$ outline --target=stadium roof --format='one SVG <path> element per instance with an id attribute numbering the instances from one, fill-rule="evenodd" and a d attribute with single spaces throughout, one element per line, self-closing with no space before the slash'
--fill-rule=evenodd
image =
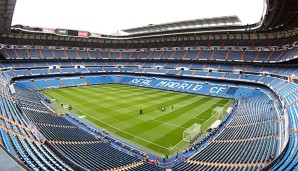
<path id="1" fill-rule="evenodd" d="M 12 18 L 13 14 L 15 8 L 16 0 L 0 0 L 0 33 L 9 33 L 11 29 Z"/>
<path id="2" fill-rule="evenodd" d="M 267 16 L 265 17 L 265 21 L 261 29 L 266 30 L 286 29 L 298 27 L 298 1 L 296 0 L 268 0 L 269 6 Z"/>
<path id="3" fill-rule="evenodd" d="M 206 27 L 212 27 L 217 26 L 215 27 L 221 26 L 225 27 L 226 26 L 240 25 L 241 24 L 241 20 L 236 16 L 225 16 L 223 17 L 207 18 L 191 20 L 187 20 L 175 22 L 166 23 L 162 24 L 151 25 L 121 30 L 123 31 L 132 34 L 143 33 L 158 32 L 172 30 L 180 30 L 192 28 L 192 29 Z"/>
<path id="4" fill-rule="evenodd" d="M 149 24 L 159 24 L 187 20 L 194 20 L 200 18 L 206 18 L 237 15 L 241 20 L 243 24 L 251 24 L 259 21 L 263 12 L 264 0 L 244 0 L 240 2 L 237 0 L 227 0 L 223 1 L 213 0 L 206 1 L 188 0 L 182 3 L 176 3 L 176 0 L 169 4 L 167 1 L 153 0 L 141 6 L 137 0 L 128 0 L 124 1 L 118 0 L 104 0 L 100 1 L 96 0 L 87 0 L 83 2 L 80 0 L 73 0 L 71 4 L 67 1 L 55 0 L 19 0 L 16 4 L 12 25 L 24 25 L 34 27 L 57 28 L 61 28 L 73 30 L 81 30 L 108 35 L 126 35 L 120 30 L 145 26 Z M 93 4 L 88 6 L 88 8 L 82 8 L 82 4 Z M 109 7 L 113 5 L 112 9 L 102 7 Z M 54 8 L 56 12 L 52 12 Z M 250 12 L 254 9 L 254 13 Z"/>
<path id="5" fill-rule="evenodd" d="M 54 34 L 61 35 L 59 30 L 64 30 L 63 36 L 75 36 L 87 38 L 89 37 L 93 38 L 114 39 L 132 39 L 177 36 L 193 36 L 217 33 L 216 34 L 225 33 L 229 34 L 233 33 L 237 33 L 267 34 L 267 35 L 262 35 L 268 37 L 268 33 L 273 34 L 272 36 L 276 37 L 278 35 L 283 37 L 289 35 L 298 35 L 298 0 L 264 0 L 263 14 L 259 22 L 252 24 L 241 25 L 237 16 L 232 16 L 186 20 L 177 22 L 173 22 L 161 24 L 151 24 L 147 26 L 132 28 L 122 30 L 128 34 L 122 35 L 115 34 L 109 35 L 77 30 L 57 29 L 52 29 L 24 26 L 12 28 L 13 34 L 21 32 L 27 33 L 29 32 L 35 34 Z M 16 1 L 17 0 L 0 0 L 0 33 L 10 33 L 10 25 Z M 47 32 L 37 32 L 44 29 Z M 83 32 L 85 34 L 79 34 L 79 32 Z M 17 1 L 21 3 L 25 1 Z M 65 34 L 68 30 L 69 34 Z M 242 24 L 245 24 L 243 19 Z"/>

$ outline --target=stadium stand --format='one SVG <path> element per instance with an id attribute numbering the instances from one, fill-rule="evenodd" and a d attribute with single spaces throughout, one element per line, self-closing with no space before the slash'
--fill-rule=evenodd
<path id="1" fill-rule="evenodd" d="M 194 49 L 188 52 L 189 51 L 146 51 L 140 54 L 139 52 L 130 52 L 130 56 L 137 56 L 142 55 L 138 59 L 171 59 L 182 59 L 205 60 L 225 60 L 230 61 L 239 60 L 252 61 L 275 62 L 280 62 L 295 58 L 298 54 L 298 48 L 294 47 L 286 50 L 282 49 L 274 51 L 266 50 L 260 51 L 256 51 L 256 49 L 248 50 L 244 50 L 240 51 L 236 49 L 235 51 L 227 50 L 200 50 Z M 105 59 L 118 59 L 120 58 L 116 55 L 120 52 L 110 52 L 88 51 L 81 51 L 79 52 L 89 54 L 90 58 L 94 59 L 99 58 L 98 53 L 105 55 L 100 57 L 100 58 Z M 66 59 L 66 51 L 65 53 L 61 50 L 42 50 L 43 57 L 47 59 L 54 59 L 54 54 L 57 59 Z M 24 49 L 1 49 L 2 53 L 3 53 L 5 58 L 13 59 L 17 59 L 17 54 L 22 53 L 26 50 Z M 71 57 L 71 59 L 83 59 L 76 55 L 77 52 L 74 50 L 67 50 Z M 41 59 L 41 57 L 35 56 L 35 58 Z M 35 51 L 35 48 L 30 50 Z M 29 59 L 27 58 L 21 58 L 24 59 Z"/>
<path id="2" fill-rule="evenodd" d="M 277 121 L 279 116 L 276 112 L 272 111 L 273 104 L 270 103 L 270 96 L 260 96 L 250 97 L 244 100 L 243 106 L 238 106 L 237 110 L 231 122 L 225 126 L 225 128 L 207 147 L 202 149 L 195 155 L 173 168 L 175 170 L 208 169 L 220 169 L 224 168 L 229 169 L 262 169 L 269 162 L 278 156 L 277 151 L 281 149 L 280 140 L 276 139 L 281 134 L 279 129 L 281 126 Z M 100 163 L 92 163 L 84 161 L 80 159 L 88 156 L 80 156 L 74 152 L 66 149 L 81 148 L 96 148 L 97 143 L 93 143 L 89 147 L 84 145 L 86 142 L 97 142 L 99 138 L 94 138 L 76 126 L 72 125 L 64 119 L 50 114 L 49 111 L 37 102 L 31 99 L 29 104 L 26 99 L 22 106 L 24 112 L 31 122 L 35 123 L 47 140 L 56 148 L 60 149 L 64 155 L 69 154 L 68 158 L 79 165 L 91 169 L 100 168 L 104 169 L 122 167 L 128 167 L 128 165 L 133 164 L 135 169 L 146 167 L 156 167 L 146 163 L 142 163 L 137 159 L 129 160 L 125 162 L 109 166 L 103 165 Z M 296 68 L 290 68 L 284 67 L 282 72 L 265 66 L 251 68 L 237 64 L 229 65 L 198 63 L 196 70 L 188 71 L 181 71 L 175 69 L 177 65 L 182 66 L 194 66 L 193 63 L 188 64 L 180 63 L 181 64 L 170 63 L 166 64 L 161 62 L 149 63 L 146 62 L 142 65 L 150 68 L 140 70 L 134 67 L 130 69 L 121 68 L 120 70 L 109 67 L 105 67 L 102 71 L 106 73 L 112 72 L 125 72 L 129 71 L 133 73 L 144 72 L 154 74 L 164 74 L 181 76 L 185 75 L 206 78 L 218 78 L 232 80 L 236 80 L 260 83 L 270 86 L 278 85 L 278 89 L 272 88 L 275 92 L 281 92 L 288 87 L 290 89 L 295 87 L 295 83 L 289 83 L 285 80 L 275 77 L 269 73 L 259 75 L 258 71 L 269 71 L 273 74 L 278 74 L 288 76 L 296 72 Z M 133 78 L 124 76 L 119 79 L 115 76 L 104 77 L 100 75 L 90 75 L 92 76 L 74 77 L 36 78 L 33 80 L 24 79 L 16 82 L 15 87 L 27 87 L 35 90 L 40 89 L 47 89 L 53 87 L 71 86 L 95 84 L 104 84 L 110 82 L 116 82 L 130 85 Z M 225 96 L 228 91 L 215 94 L 209 91 L 215 86 L 210 85 L 206 85 L 195 93 L 220 96 Z M 96 74 L 99 70 L 94 70 L 90 67 L 86 66 L 86 70 L 76 72 L 74 67 L 72 71 L 67 68 L 57 74 L 82 74 L 87 71 Z M 296 145 L 293 141 L 294 135 L 290 135 L 290 149 L 287 151 L 285 161 L 293 161 L 295 156 L 290 157 L 290 154 L 294 154 Z M 26 76 L 35 75 L 28 72 L 21 72 L 13 69 L 12 71 L 5 72 L 5 76 L 11 79 L 19 75 Z M 164 83 L 152 82 L 153 87 L 179 91 L 179 87 L 172 87 Z M 257 107 L 258 111 L 254 111 L 247 116 L 248 108 L 258 104 L 267 108 Z M 232 72 L 230 68 L 237 68 L 248 69 L 241 74 Z M 210 151 L 222 151 L 218 156 L 221 158 L 215 159 L 214 155 L 207 153 Z M 225 148 L 235 149 L 236 156 L 230 155 L 231 153 L 225 153 Z M 238 150 L 253 151 L 261 151 L 258 153 L 250 153 L 242 157 L 243 152 Z M 73 67 L 74 65 L 64 62 L 60 62 L 60 67 Z M 103 66 L 107 66 L 108 63 L 90 63 L 92 67 L 94 64 L 99 64 L 99 69 Z M 287 89 L 281 98 L 285 99 L 290 95 Z M 166 66 L 166 69 L 153 69 L 154 66 Z M 67 143 L 67 142 L 77 141 L 78 147 Z M 126 62 L 125 65 L 130 66 L 135 66 L 135 63 Z M 28 110 L 28 105 L 35 108 L 37 111 Z M 280 165 L 276 165 L 275 168 L 283 168 L 288 166 Z M 226 70 L 219 72 L 215 70 L 222 67 Z M 40 164 L 36 166 L 40 168 L 44 168 L 47 166 Z M 255 148 L 266 149 L 264 152 Z M 18 97 L 22 96 L 24 88 Z M 243 134 L 234 134 L 239 131 Z M 29 66 L 34 66 L 37 64 L 29 64 Z M 44 73 L 49 70 L 43 69 Z M 220 87 L 227 89 L 224 85 Z M 213 162 L 218 164 L 212 166 Z M 239 98 L 243 98 L 240 93 Z M 263 104 L 268 102 L 268 106 Z M 295 120 L 295 116 L 290 120 Z M 73 136 L 72 132 L 77 132 Z M 231 138 L 231 134 L 236 136 Z M 115 152 L 115 157 L 119 154 Z M 104 159 L 109 159 L 106 155 Z M 265 116 L 260 114 L 266 113 Z"/>
<path id="3" fill-rule="evenodd" d="M 227 25 L 219 30 L 210 26 L 196 30 L 170 30 L 142 33 L 135 33 L 128 36 L 116 37 L 105 35 L 99 39 L 95 38 L 82 38 L 54 35 L 49 39 L 45 33 L 33 33 L 17 27 L 10 32 L 3 33 L 0 38 L 0 70 L 0 123 L 1 145 L 13 160 L 24 163 L 24 169 L 35 170 L 159 170 L 171 169 L 175 171 L 194 170 L 298 170 L 297 144 L 298 134 L 297 130 L 298 122 L 297 60 L 298 54 L 297 17 L 297 2 L 290 0 L 265 1 L 269 9 L 257 25 L 237 26 L 237 33 Z M 211 130 L 203 138 L 194 140 L 183 152 L 167 161 L 158 161 L 156 156 L 105 133 L 104 132 L 72 114 L 58 116 L 50 105 L 51 100 L 39 93 L 39 90 L 106 84 L 121 84 L 225 98 L 235 100 L 232 109 L 217 128 Z M 146 159 L 147 154 L 150 154 L 150 159 Z"/>
<path id="4" fill-rule="evenodd" d="M 256 95 L 243 100 L 243 111 L 241 110 L 242 106 L 238 106 L 237 112 L 234 115 L 233 119 L 213 142 L 221 144 L 218 146 L 224 148 L 226 146 L 230 146 L 229 143 L 234 142 L 235 147 L 242 147 L 241 143 L 248 143 L 242 145 L 247 146 L 249 142 L 253 146 L 250 148 L 260 147 L 255 145 L 257 143 L 262 143 L 265 149 L 270 149 L 271 152 L 268 152 L 264 157 L 264 153 L 252 154 L 254 156 L 249 157 L 250 160 L 243 161 L 243 160 L 239 155 L 238 160 L 229 161 L 228 157 L 224 157 L 225 153 L 223 152 L 220 156 L 226 159 L 220 162 L 227 163 L 231 163 L 236 162 L 244 168 L 250 167 L 255 169 L 262 168 L 264 164 L 276 157 L 276 149 L 280 149 L 281 147 L 277 145 L 278 140 L 274 138 L 280 135 L 279 127 L 277 122 L 278 114 L 273 109 L 275 104 L 270 102 L 273 97 L 269 97 L 264 94 L 260 97 L 257 93 Z M 143 80 L 152 80 L 151 85 L 156 88 L 160 88 L 170 90 L 184 90 L 183 82 L 173 79 L 167 82 L 160 80 L 153 80 L 149 77 L 144 79 L 144 77 L 137 78 L 130 76 L 124 76 L 118 79 L 118 83 L 127 84 L 139 84 L 141 87 L 143 82 L 144 84 L 148 82 Z M 188 90 L 188 91 L 202 94 L 211 95 L 212 90 L 215 86 L 218 91 L 219 86 L 211 85 L 205 85 L 198 90 L 192 87 L 198 83 L 192 84 L 188 81 L 187 86 L 193 88 Z M 43 130 L 49 133 L 42 133 L 46 135 L 55 131 L 52 126 L 46 126 L 35 124 L 40 126 Z M 117 76 L 112 75 L 105 78 L 105 80 L 112 80 L 115 82 Z M 234 133 L 232 132 L 242 132 L 242 134 L 238 134 L 234 137 L 226 136 Z M 77 138 L 66 131 L 67 138 Z M 188 166 L 179 166 L 175 169 L 189 169 Z M 260 109 L 253 112 L 256 114 L 251 114 L 252 110 L 246 110 L 249 108 Z M 178 86 L 173 87 L 171 82 L 179 82 Z M 212 94 L 214 95 L 223 96 L 226 94 L 218 93 Z M 99 80 L 105 77 L 95 76 L 93 80 L 96 78 Z M 275 81 L 279 81 L 282 85 L 282 80 L 271 78 Z M 239 94 L 238 98 L 243 98 L 243 95 Z M 253 165 L 247 165 L 247 163 L 256 163 Z M 207 160 L 198 162 L 212 162 Z M 239 164 L 241 160 L 244 164 L 243 165 Z M 64 135 L 58 133 L 52 135 Z M 251 149 L 251 151 L 259 151 L 255 149 Z M 226 88 L 224 85 L 219 88 Z M 255 105 L 260 107 L 250 107 Z M 49 141 L 51 138 L 46 136 Z M 244 80 L 249 80 L 249 78 L 245 78 Z M 60 125 L 68 125 L 63 123 Z M 74 130 L 78 128 L 70 128 Z M 60 140 L 64 140 L 59 136 Z M 267 115 L 260 115 L 264 113 Z M 262 120 L 263 117 L 267 119 Z M 228 143 L 226 145 L 221 143 Z M 204 153 L 197 153 L 201 155 Z M 235 91 L 234 94 L 238 94 Z M 46 131 L 50 129 L 52 131 Z M 213 146 L 207 146 L 211 148 Z M 54 136 L 53 138 L 57 141 Z M 212 151 L 218 151 L 216 150 L 211 150 Z M 224 91 L 225 93 L 229 91 Z M 264 103 L 269 105 L 264 105 Z"/>

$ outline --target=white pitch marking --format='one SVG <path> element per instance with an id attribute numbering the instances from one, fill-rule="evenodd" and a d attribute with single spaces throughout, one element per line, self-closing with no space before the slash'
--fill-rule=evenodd
<path id="1" fill-rule="evenodd" d="M 93 117 L 93 116 L 88 115 L 87 113 L 80 110 L 74 107 L 73 108 L 81 112 L 94 119 L 110 126 L 113 127 L 113 128 L 132 136 L 136 138 L 134 139 L 139 139 L 149 143 L 168 150 L 171 150 L 183 141 L 184 140 L 182 140 L 175 145 L 170 148 L 165 147 L 160 145 L 144 139 L 129 133 L 115 127 L 111 125 L 104 122 L 105 121 L 98 120 L 98 119 Z M 58 98 L 55 98 L 64 103 L 65 103 L 64 101 Z M 160 122 L 162 121 L 157 121 Z M 154 121 L 156 121 L 155 119 Z M 186 129 L 185 127 L 184 129 Z"/>
<path id="2" fill-rule="evenodd" d="M 113 128 L 120 131 L 125 133 L 129 135 L 144 141 L 150 143 L 150 144 L 154 144 L 155 145 L 163 148 L 169 150 L 169 148 L 165 147 L 160 145 L 144 139 L 134 135 L 122 130 L 107 123 L 103 121 L 99 120 L 96 118 L 87 114 L 87 113 L 82 111 L 78 109 L 75 110 L 77 110 L 96 120 L 101 122 L 107 125 L 108 125 Z"/>
<path id="3" fill-rule="evenodd" d="M 160 121 L 152 119 L 154 121 L 162 123 L 168 125 L 179 128 L 186 129 L 187 129 L 187 128 L 179 126 L 172 124 Z"/>
<path id="4" fill-rule="evenodd" d="M 159 147 L 169 150 L 169 148 L 165 147 L 155 143 L 149 141 L 134 135 L 124 131 L 111 125 L 106 123 L 106 122 L 99 120 L 96 118 L 87 114 L 87 113 L 82 111 L 78 109 L 73 107 L 75 109 L 94 119 L 110 126 L 113 127 L 113 128 L 125 133 L 127 133 L 127 134 L 139 139 L 149 143 L 152 144 L 153 144 Z M 64 103 L 64 101 L 63 101 L 60 99 L 58 100 Z"/>

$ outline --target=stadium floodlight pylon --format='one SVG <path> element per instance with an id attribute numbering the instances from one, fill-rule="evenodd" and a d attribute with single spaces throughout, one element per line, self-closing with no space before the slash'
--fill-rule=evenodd
<path id="1" fill-rule="evenodd" d="M 183 132 L 183 141 L 190 142 L 196 138 L 201 132 L 201 124 L 199 124 L 195 123 L 184 131 Z"/>
<path id="2" fill-rule="evenodd" d="M 217 118 L 215 119 L 220 119 L 223 114 L 224 107 L 217 107 L 213 109 L 212 112 L 212 117 Z"/>

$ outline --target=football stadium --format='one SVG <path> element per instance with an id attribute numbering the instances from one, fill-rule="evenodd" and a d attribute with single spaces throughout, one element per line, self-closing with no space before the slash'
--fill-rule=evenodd
<path id="1" fill-rule="evenodd" d="M 263 0 L 263 11 L 259 21 L 251 24 L 242 24 L 241 19 L 236 15 L 173 21 L 142 26 L 122 28 L 118 34 L 106 34 L 60 27 L 53 28 L 12 23 L 17 0 L 0 0 L 0 91 L 0 170 L 61 170 L 70 171 L 74 170 L 137 171 L 214 171 L 268 171 L 284 171 L 298 170 L 298 76 L 298 63 L 298 0 Z"/>

